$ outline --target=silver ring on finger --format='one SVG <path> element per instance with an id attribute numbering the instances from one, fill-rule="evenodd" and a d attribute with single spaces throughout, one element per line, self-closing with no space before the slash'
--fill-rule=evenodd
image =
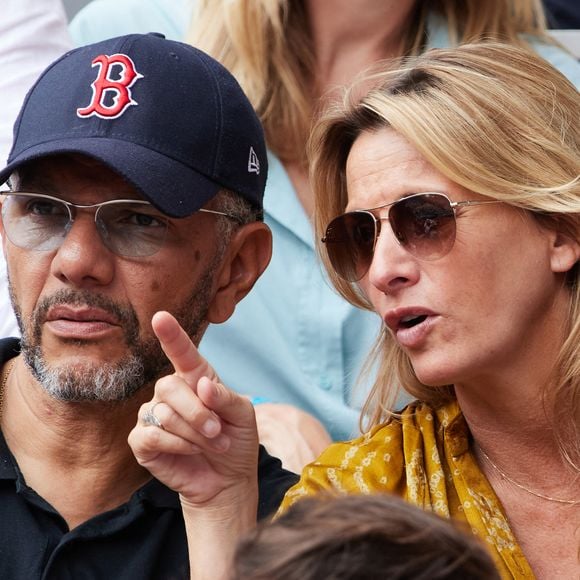
<path id="1" fill-rule="evenodd" d="M 145 426 L 154 426 L 159 428 L 165 431 L 163 424 L 154 413 L 155 407 L 161 402 L 159 401 L 153 404 L 144 414 L 142 420 Z"/>

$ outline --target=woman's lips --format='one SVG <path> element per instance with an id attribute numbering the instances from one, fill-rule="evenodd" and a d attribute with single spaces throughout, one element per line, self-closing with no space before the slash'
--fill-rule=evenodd
<path id="1" fill-rule="evenodd" d="M 420 306 L 413 306 L 411 307 L 402 307 L 389 311 L 384 317 L 385 324 L 387 325 L 401 346 L 408 348 L 418 348 L 425 341 L 426 337 L 436 320 L 438 316 L 435 312 Z"/>
<path id="2" fill-rule="evenodd" d="M 420 347 L 423 343 L 436 320 L 436 316 L 428 315 L 423 318 L 422 321 L 410 327 L 400 326 L 395 332 L 395 337 L 401 346 L 411 349 Z"/>

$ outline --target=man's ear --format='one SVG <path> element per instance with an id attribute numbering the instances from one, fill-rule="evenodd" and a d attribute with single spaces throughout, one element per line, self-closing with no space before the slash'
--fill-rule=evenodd
<path id="1" fill-rule="evenodd" d="M 556 273 L 565 273 L 571 270 L 580 259 L 580 243 L 568 235 L 561 232 L 553 232 L 553 237 L 551 247 L 550 260 L 552 271 Z"/>
<path id="2" fill-rule="evenodd" d="M 221 268 L 217 277 L 215 294 L 208 308 L 207 321 L 213 323 L 221 323 L 225 321 L 233 314 L 236 304 L 246 296 L 269 263 L 272 252 L 272 235 L 268 226 L 262 222 L 252 222 L 241 227 L 234 233 L 226 251 Z"/>

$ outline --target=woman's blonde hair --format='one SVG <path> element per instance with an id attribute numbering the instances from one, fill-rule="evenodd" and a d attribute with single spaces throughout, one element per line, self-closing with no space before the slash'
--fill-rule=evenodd
<path id="1" fill-rule="evenodd" d="M 344 103 L 326 114 L 315 128 L 311 142 L 311 176 L 316 202 L 315 221 L 317 240 L 322 237 L 329 221 L 343 212 L 347 202 L 345 167 L 351 146 L 361 133 L 390 127 L 406 138 L 435 168 L 454 182 L 472 191 L 526 210 L 545 226 L 580 241 L 580 95 L 569 81 L 542 59 L 523 49 L 497 43 L 479 43 L 452 49 L 432 50 L 410 59 L 398 69 L 376 74 L 374 87 L 362 101 L 356 102 L 346 96 Z M 571 293 L 569 324 L 547 400 L 555 409 L 554 427 L 562 450 L 570 463 L 580 468 L 579 432 L 580 414 L 580 298 L 579 263 L 567 275 L 566 281 Z M 385 329 L 373 353 L 380 372 L 364 409 L 371 425 L 383 422 L 389 413 L 398 385 L 420 399 L 437 407 L 454 396 L 451 386 L 432 387 L 421 384 L 415 375 L 409 359 Z M 373 308 L 357 285 L 338 278 L 329 263 L 323 247 L 319 244 L 319 251 L 335 289 L 354 305 L 368 309 Z"/>
<path id="2" fill-rule="evenodd" d="M 305 0 L 198 0 L 188 38 L 189 42 L 213 56 L 228 68 L 238 80 L 257 111 L 264 126 L 269 148 L 283 161 L 304 162 L 305 147 L 317 107 L 317 98 L 315 82 L 315 60 Z M 532 35 L 549 43 L 541 0 L 417 0 L 404 49 L 406 55 L 420 54 L 426 46 L 428 16 L 433 13 L 441 16 L 447 24 L 451 43 L 469 42 L 486 38 L 517 44 L 525 44 L 524 35 Z"/>

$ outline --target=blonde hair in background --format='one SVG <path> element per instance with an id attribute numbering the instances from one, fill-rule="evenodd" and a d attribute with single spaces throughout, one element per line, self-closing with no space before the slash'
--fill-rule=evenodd
<path id="1" fill-rule="evenodd" d="M 315 128 L 311 143 L 311 177 L 316 202 L 315 221 L 317 240 L 322 237 L 329 221 L 343 212 L 347 202 L 345 167 L 351 146 L 361 132 L 390 127 L 406 138 L 434 167 L 454 182 L 472 191 L 529 211 L 543 225 L 580 241 L 580 95 L 566 78 L 540 58 L 526 50 L 497 43 L 479 43 L 452 49 L 432 50 L 409 60 L 398 69 L 376 74 L 372 80 L 374 89 L 359 103 L 346 96 L 343 104 L 328 112 Z M 563 456 L 576 470 L 580 470 L 580 268 L 578 262 L 567 276 L 566 283 L 570 290 L 570 322 L 551 385 L 546 385 L 545 404 L 554 408 L 554 427 Z M 421 384 L 416 377 L 408 358 L 391 337 L 384 329 L 372 355 L 380 372 L 363 411 L 371 426 L 385 422 L 399 386 L 420 399 L 436 406 L 454 397 L 452 386 L 431 387 Z M 329 263 L 323 246 L 319 244 L 319 252 L 335 288 L 354 305 L 373 310 L 356 283 L 349 283 L 337 277 Z"/>
<path id="2" fill-rule="evenodd" d="M 264 126 L 269 148 L 284 162 L 305 162 L 305 147 L 316 111 L 319 96 L 316 85 L 315 61 L 305 0 L 197 0 L 188 39 L 190 43 L 213 56 L 234 74 L 257 111 Z M 549 42 L 541 0 L 417 0 L 411 27 L 407 32 L 405 55 L 419 54 L 426 46 L 427 17 L 432 12 L 439 15 L 447 22 L 451 43 L 469 42 L 484 39 L 494 39 L 521 45 L 526 44 L 521 35 L 533 35 Z"/>

